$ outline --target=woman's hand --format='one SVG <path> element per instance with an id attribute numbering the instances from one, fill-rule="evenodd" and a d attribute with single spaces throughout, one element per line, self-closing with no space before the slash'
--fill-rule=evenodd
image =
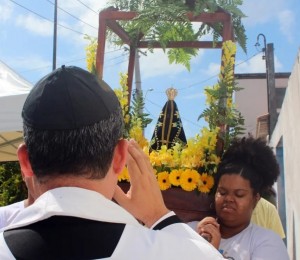
<path id="1" fill-rule="evenodd" d="M 219 228 L 220 226 L 215 218 L 211 217 L 207 217 L 203 219 L 197 224 L 197 232 L 208 241 L 217 249 L 219 248 L 221 238 L 221 234 Z"/>

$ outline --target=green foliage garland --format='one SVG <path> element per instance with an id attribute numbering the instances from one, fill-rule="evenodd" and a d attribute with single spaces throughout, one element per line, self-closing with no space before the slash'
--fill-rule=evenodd
<path id="1" fill-rule="evenodd" d="M 198 41 L 202 36 L 210 34 L 213 36 L 213 41 L 216 42 L 221 38 L 223 27 L 222 23 L 206 24 L 202 23 L 199 28 L 195 30 L 192 23 L 186 18 L 186 12 L 191 11 L 195 16 L 204 13 L 213 13 L 221 9 L 231 14 L 235 40 L 246 53 L 246 42 L 247 38 L 245 34 L 245 29 L 241 21 L 245 16 L 239 7 L 244 2 L 241 0 L 188 0 L 184 1 L 180 0 L 133 0 L 129 1 L 121 0 L 112 0 L 108 3 L 118 10 L 127 11 L 134 11 L 138 12 L 138 17 L 130 21 L 123 21 L 121 24 L 130 37 L 132 44 L 143 38 L 150 42 L 148 48 L 152 52 L 151 42 L 158 41 L 165 52 L 167 44 L 171 41 Z M 198 54 L 198 49 L 190 48 L 174 48 L 167 51 L 168 58 L 170 63 L 176 63 L 184 65 L 190 71 L 190 59 Z M 111 41 L 118 45 L 124 44 L 112 32 L 109 36 Z"/>

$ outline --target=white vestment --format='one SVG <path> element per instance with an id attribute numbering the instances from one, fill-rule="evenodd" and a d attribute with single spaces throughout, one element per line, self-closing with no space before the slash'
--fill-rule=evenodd
<path id="1" fill-rule="evenodd" d="M 152 259 L 171 259 L 175 260 L 190 259 L 203 259 L 212 260 L 223 259 L 219 252 L 209 243 L 184 223 L 177 223 L 169 225 L 160 230 L 155 230 L 149 229 L 141 225 L 132 215 L 115 203 L 107 199 L 99 193 L 85 189 L 70 187 L 64 187 L 51 190 L 45 193 L 36 200 L 34 204 L 22 210 L 7 229 L 11 229 L 26 226 L 41 220 L 47 219 L 53 216 L 70 216 L 105 222 L 125 224 L 125 228 L 113 253 L 109 259 Z M 6 243 L 2 232 L 0 235 L 0 260 L 14 259 Z"/>
<path id="2" fill-rule="evenodd" d="M 24 201 L 20 201 L 9 205 L 0 207 L 0 229 L 1 229 L 9 225 L 14 219 L 20 211 L 24 209 Z"/>

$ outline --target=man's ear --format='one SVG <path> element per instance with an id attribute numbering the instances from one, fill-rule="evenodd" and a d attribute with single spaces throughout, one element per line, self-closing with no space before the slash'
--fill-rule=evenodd
<path id="1" fill-rule="evenodd" d="M 115 173 L 119 174 L 123 169 L 126 163 L 127 159 L 128 141 L 123 139 L 119 140 L 114 152 L 114 155 L 112 163 L 112 169 L 113 169 Z"/>
<path id="2" fill-rule="evenodd" d="M 34 174 L 32 170 L 32 169 L 31 165 L 29 161 L 29 157 L 26 145 L 23 143 L 18 147 L 17 154 L 19 161 L 21 169 L 22 175 L 25 177 L 32 177 Z"/>

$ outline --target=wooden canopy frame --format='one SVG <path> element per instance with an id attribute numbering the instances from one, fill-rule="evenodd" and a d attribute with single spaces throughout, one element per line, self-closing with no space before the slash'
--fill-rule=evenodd
<path id="1" fill-rule="evenodd" d="M 130 102 L 132 87 L 134 67 L 136 51 L 137 48 L 148 48 L 149 44 L 153 48 L 162 48 L 159 42 L 151 42 L 151 44 L 141 38 L 138 42 L 133 45 L 128 34 L 117 21 L 128 21 L 137 17 L 139 13 L 131 11 L 128 12 L 124 11 L 120 11 L 109 8 L 100 12 L 99 15 L 98 44 L 96 58 L 96 67 L 99 78 L 103 78 L 104 62 L 106 36 L 106 32 L 109 27 L 123 42 L 129 46 L 128 80 L 127 80 L 129 96 L 128 97 Z M 213 26 L 216 23 L 223 23 L 222 41 L 215 42 L 211 41 L 172 41 L 167 44 L 166 48 L 204 48 L 209 49 L 216 48 L 220 49 L 224 41 L 230 40 L 234 41 L 232 21 L 231 15 L 220 7 L 219 10 L 214 13 L 203 13 L 195 16 L 190 12 L 186 13 L 188 18 L 191 22 L 199 22 L 208 24 Z"/>

